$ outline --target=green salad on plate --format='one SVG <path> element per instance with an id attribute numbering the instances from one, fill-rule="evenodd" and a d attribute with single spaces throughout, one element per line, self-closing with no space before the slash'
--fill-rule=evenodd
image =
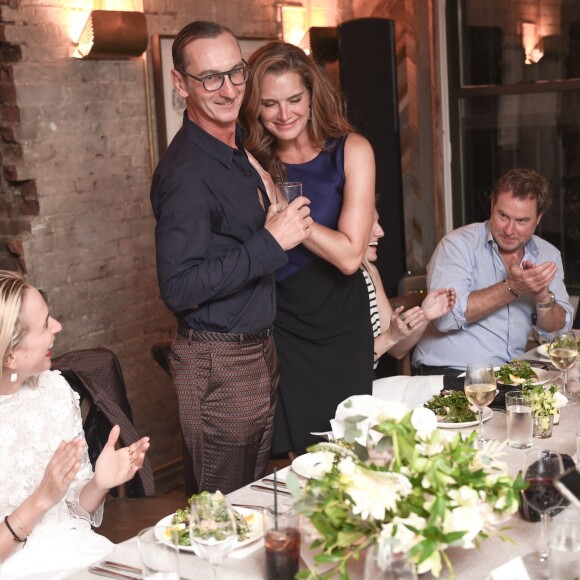
<path id="1" fill-rule="evenodd" d="M 471 409 L 470 404 L 465 395 L 462 391 L 447 390 L 443 390 L 440 394 L 435 396 L 423 405 L 434 412 L 437 417 L 438 422 L 447 423 L 459 423 L 475 421 L 477 417 L 476 413 Z"/>

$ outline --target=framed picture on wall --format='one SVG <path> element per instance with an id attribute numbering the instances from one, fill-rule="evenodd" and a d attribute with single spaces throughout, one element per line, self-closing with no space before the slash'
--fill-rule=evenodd
<path id="1" fill-rule="evenodd" d="M 173 67 L 172 54 L 172 46 L 175 35 L 153 35 L 152 40 L 152 58 L 156 116 L 157 120 L 158 146 L 159 158 L 163 155 L 169 144 L 183 123 L 183 112 L 185 108 L 185 101 L 174 89 L 171 78 L 171 71 Z M 269 38 L 253 37 L 251 38 L 238 38 L 243 57 L 246 61 L 255 50 L 273 39 Z"/>

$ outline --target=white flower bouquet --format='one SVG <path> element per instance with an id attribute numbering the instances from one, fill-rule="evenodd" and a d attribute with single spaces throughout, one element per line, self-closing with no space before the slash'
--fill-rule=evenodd
<path id="1" fill-rule="evenodd" d="M 419 573 L 429 572 L 439 577 L 444 561 L 453 578 L 453 569 L 444 551 L 451 546 L 473 548 L 479 541 L 493 535 L 503 536 L 503 524 L 518 509 L 520 490 L 526 485 L 519 476 L 515 479 L 508 475 L 506 465 L 500 460 L 503 444 L 491 443 L 481 450 L 473 449 L 474 434 L 464 439 L 460 433 L 450 437 L 436 428 L 436 416 L 429 410 L 421 407 L 411 411 L 396 403 L 354 397 L 339 406 L 332 430 L 343 439 L 315 445 L 311 450 L 327 453 L 329 460 L 317 479 L 310 479 L 302 490 L 296 477 L 290 474 L 287 482 L 295 497 L 297 510 L 308 517 L 321 536 L 311 546 L 316 551 L 315 562 L 331 567 L 323 572 L 308 570 L 298 573 L 298 578 L 348 578 L 348 562 L 373 544 L 393 552 L 403 552 L 416 564 Z M 361 407 L 369 411 L 366 415 L 360 414 Z"/>

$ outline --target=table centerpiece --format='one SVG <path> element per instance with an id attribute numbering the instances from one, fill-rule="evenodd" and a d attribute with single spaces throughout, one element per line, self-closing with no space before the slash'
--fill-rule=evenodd
<path id="1" fill-rule="evenodd" d="M 408 409 L 403 403 L 385 401 L 364 395 L 352 397 L 339 405 L 333 425 L 334 440 L 312 446 L 309 451 L 324 452 L 326 460 L 320 477 L 309 479 L 302 489 L 296 475 L 289 474 L 287 483 L 294 496 L 296 509 L 308 518 L 320 536 L 312 545 L 316 564 L 327 566 L 323 572 L 313 569 L 300 572 L 296 578 L 348 578 L 348 564 L 372 546 L 395 553 L 405 553 L 416 565 L 419 573 L 430 572 L 438 578 L 444 563 L 454 579 L 453 567 L 445 552 L 451 546 L 471 548 L 492 535 L 506 539 L 504 522 L 518 509 L 520 492 L 526 486 L 519 474 L 515 479 L 508 474 L 506 464 L 500 460 L 504 444 L 491 441 L 479 450 L 472 447 L 476 434 L 450 434 L 438 429 L 435 413 L 425 408 Z"/>
<path id="2" fill-rule="evenodd" d="M 553 426 L 555 423 L 555 417 L 559 415 L 561 407 L 567 403 L 567 398 L 558 391 L 557 385 L 553 384 L 548 386 L 538 385 L 530 385 L 524 384 L 522 387 L 522 393 L 527 399 L 532 410 L 533 426 L 533 436 L 542 439 L 548 438 L 552 436 Z"/>

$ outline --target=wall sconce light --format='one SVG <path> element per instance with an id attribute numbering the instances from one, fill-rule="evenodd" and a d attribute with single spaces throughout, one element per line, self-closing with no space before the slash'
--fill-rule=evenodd
<path id="1" fill-rule="evenodd" d="M 273 4 L 276 9 L 276 21 L 278 25 L 278 38 L 292 44 L 298 45 L 303 38 L 307 31 L 306 9 L 301 2 L 288 0 L 289 1 L 278 1 Z"/>
<path id="2" fill-rule="evenodd" d="M 520 22 L 522 42 L 525 54 L 525 64 L 529 65 L 532 64 L 536 64 L 544 56 L 543 39 L 539 36 L 537 24 L 530 22 Z"/>
<path id="3" fill-rule="evenodd" d="M 148 37 L 146 18 L 143 12 L 102 10 L 92 10 L 77 43 L 73 57 L 83 59 L 122 59 L 140 56 L 147 49 Z"/>

